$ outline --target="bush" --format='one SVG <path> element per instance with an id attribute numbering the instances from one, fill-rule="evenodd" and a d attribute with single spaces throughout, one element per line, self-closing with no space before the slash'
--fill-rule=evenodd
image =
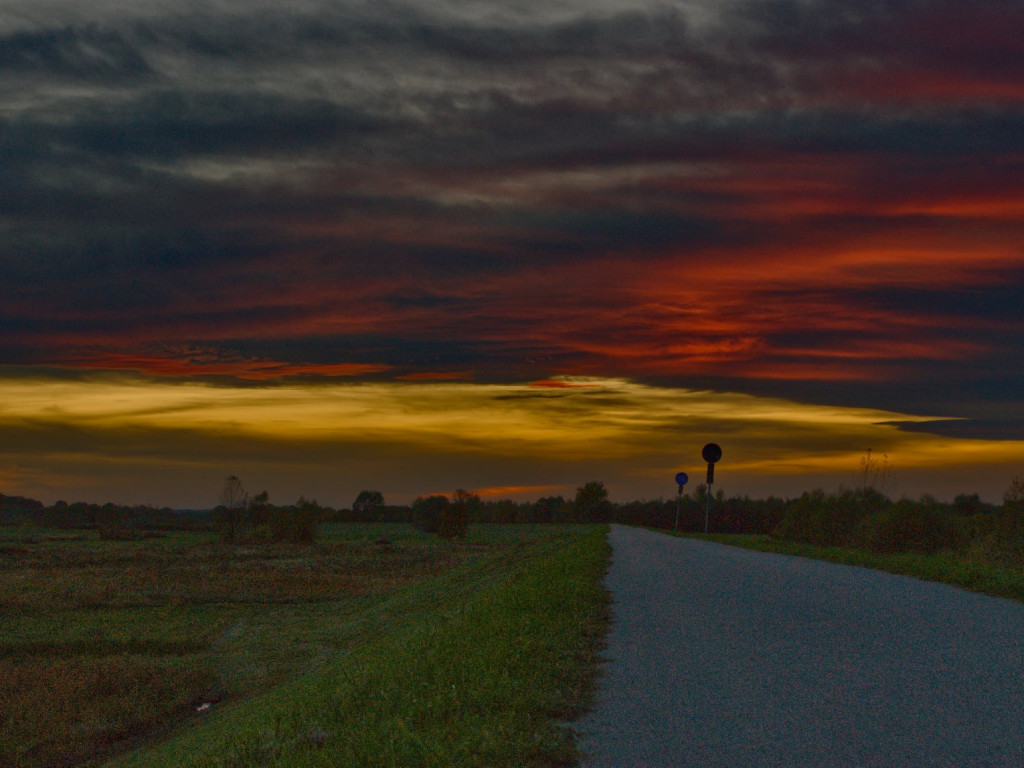
<path id="1" fill-rule="evenodd" d="M 925 505 L 905 499 L 868 515 L 861 520 L 852 538 L 853 545 L 876 552 L 887 553 L 905 551 L 918 551 L 930 553 L 946 548 L 955 548 L 963 542 L 962 527 L 957 526 L 951 517 Z"/>
<path id="2" fill-rule="evenodd" d="M 379 491 L 363 490 L 357 496 L 352 505 L 352 512 L 359 517 L 360 520 L 372 520 L 376 512 L 384 506 L 384 499 L 383 494 Z"/>
<path id="3" fill-rule="evenodd" d="M 858 526 L 865 517 L 882 509 L 889 503 L 886 498 L 872 489 L 855 490 L 841 490 L 838 495 L 827 495 L 821 488 L 811 492 L 806 492 L 792 503 L 772 533 L 775 537 L 822 546 L 841 546 L 849 544 Z"/>
<path id="4" fill-rule="evenodd" d="M 235 543 L 245 538 L 248 531 L 248 516 L 245 509 L 241 507 L 229 507 L 222 504 L 214 508 L 213 513 L 214 523 L 222 541 L 226 543 Z"/>
<path id="5" fill-rule="evenodd" d="M 974 553 L 982 558 L 1002 565 L 1024 570 L 1024 513 L 1011 508 L 995 514 L 977 516 L 978 522 L 975 529 Z"/>
<path id="6" fill-rule="evenodd" d="M 99 527 L 99 536 L 100 540 L 111 541 L 137 541 L 150 536 L 136 529 L 127 527 Z"/>
<path id="7" fill-rule="evenodd" d="M 140 532 L 136 529 L 132 515 L 127 510 L 108 504 L 99 510 L 96 517 L 100 540 L 125 541 L 131 541 L 141 538 Z"/>
<path id="8" fill-rule="evenodd" d="M 1006 514 L 1014 512 L 1024 514 L 1024 481 L 1019 477 L 1014 477 L 1008 489 L 1004 494 L 1003 505 L 1003 510 Z"/>
<path id="9" fill-rule="evenodd" d="M 315 541 L 321 514 L 321 508 L 315 500 L 308 500 L 301 496 L 295 506 L 273 508 L 270 513 L 269 525 L 271 537 L 274 541 L 298 543 L 310 543 Z"/>
<path id="10" fill-rule="evenodd" d="M 469 510 L 467 504 L 463 502 L 458 502 L 454 504 L 449 503 L 440 512 L 439 524 L 437 532 L 441 537 L 448 539 L 464 539 L 468 529 Z"/>
<path id="11" fill-rule="evenodd" d="M 442 495 L 434 495 L 426 497 L 417 497 L 412 504 L 412 512 L 413 524 L 422 531 L 429 533 L 437 533 L 440 527 L 442 512 L 447 509 L 450 503 L 447 497 Z"/>
<path id="12" fill-rule="evenodd" d="M 573 513 L 577 522 L 606 522 L 611 518 L 612 506 L 608 499 L 609 493 L 603 482 L 597 481 L 591 481 L 578 488 L 573 506 Z"/>

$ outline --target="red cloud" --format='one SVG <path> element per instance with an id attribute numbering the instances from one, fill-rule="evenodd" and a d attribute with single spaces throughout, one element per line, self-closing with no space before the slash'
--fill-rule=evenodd
<path id="1" fill-rule="evenodd" d="M 576 389 L 597 388 L 601 385 L 593 384 L 589 384 L 577 383 L 560 380 L 555 380 L 548 379 L 530 382 L 529 386 L 535 388 L 568 389 Z"/>
<path id="2" fill-rule="evenodd" d="M 94 356 L 69 358 L 56 361 L 61 367 L 101 370 L 132 371 L 148 375 L 172 377 L 207 376 L 228 376 L 248 380 L 269 380 L 288 376 L 305 375 L 315 375 L 329 377 L 352 377 L 389 370 L 391 366 L 376 364 L 348 363 L 330 364 L 317 364 L 259 360 L 204 358 L 202 354 L 188 357 L 154 356 L 114 353 L 98 354 Z"/>

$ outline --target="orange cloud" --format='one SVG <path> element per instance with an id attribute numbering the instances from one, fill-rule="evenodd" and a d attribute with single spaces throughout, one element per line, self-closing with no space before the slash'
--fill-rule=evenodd
<path id="1" fill-rule="evenodd" d="M 537 497 L 556 492 L 561 490 L 563 486 L 553 485 L 509 485 L 505 486 L 498 486 L 478 488 L 473 492 L 484 499 Z"/>
<path id="2" fill-rule="evenodd" d="M 732 491 L 759 494 L 781 487 L 805 490 L 815 484 L 845 482 L 868 447 L 886 452 L 901 470 L 927 472 L 933 479 L 951 475 L 951 466 L 970 488 L 977 468 L 1004 474 L 988 492 L 994 494 L 1019 465 L 1022 441 L 959 439 L 895 426 L 934 423 L 937 418 L 872 409 L 808 405 L 786 400 L 710 391 L 655 387 L 626 380 L 592 379 L 593 390 L 568 389 L 559 398 L 530 396 L 530 385 L 372 382 L 297 383 L 267 388 L 111 376 L 85 379 L 0 380 L 0 426 L 12 437 L 3 448 L 7 492 L 54 498 L 110 492 L 125 502 L 125 489 L 150 488 L 148 500 L 183 506 L 211 504 L 225 473 L 241 473 L 278 498 L 314 495 L 323 502 L 352 499 L 361 488 L 378 487 L 389 497 L 413 497 L 431 489 L 476 488 L 481 497 L 522 499 L 565 492 L 592 478 L 603 478 L 618 499 L 648 497 L 676 491 L 670 480 L 677 471 L 699 467 L 699 446 L 710 439 L 720 440 L 726 450 L 722 479 Z"/>

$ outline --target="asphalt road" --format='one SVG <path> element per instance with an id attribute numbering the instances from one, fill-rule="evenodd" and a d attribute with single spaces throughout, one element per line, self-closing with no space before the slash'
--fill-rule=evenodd
<path id="1" fill-rule="evenodd" d="M 1024 766 L 1024 605 L 945 586 L 858 568 L 751 551 L 612 525 L 613 562 L 605 581 L 614 598 L 614 619 L 595 708 L 576 724 L 585 758 L 582 768 L 752 767 L 967 768 Z"/>

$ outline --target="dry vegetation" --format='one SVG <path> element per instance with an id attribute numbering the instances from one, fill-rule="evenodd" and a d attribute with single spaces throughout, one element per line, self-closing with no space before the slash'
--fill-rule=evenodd
<path id="1" fill-rule="evenodd" d="M 225 546 L 210 535 L 179 533 L 138 542 L 100 541 L 94 532 L 85 535 L 10 528 L 0 531 L 0 764 L 8 768 L 61 768 L 112 753 L 212 705 L 253 695 L 322 664 L 359 634 L 350 614 L 357 607 L 500 548 L 498 540 L 454 544 L 414 532 L 408 527 L 337 526 L 330 529 L 317 545 Z"/>
<path id="2" fill-rule="evenodd" d="M 201 534 L 177 534 L 171 537 L 134 542 L 98 542 L 94 536 L 23 538 L 0 548 L 0 566 L 14 577 L 0 585 L 0 606 L 9 614 L 82 608 L 124 608 L 172 604 L 288 602 L 307 602 L 342 599 L 393 589 L 457 564 L 465 552 L 452 547 L 392 544 L 389 540 L 349 542 L 332 538 L 314 546 L 282 545 L 259 547 L 227 546 Z"/>

